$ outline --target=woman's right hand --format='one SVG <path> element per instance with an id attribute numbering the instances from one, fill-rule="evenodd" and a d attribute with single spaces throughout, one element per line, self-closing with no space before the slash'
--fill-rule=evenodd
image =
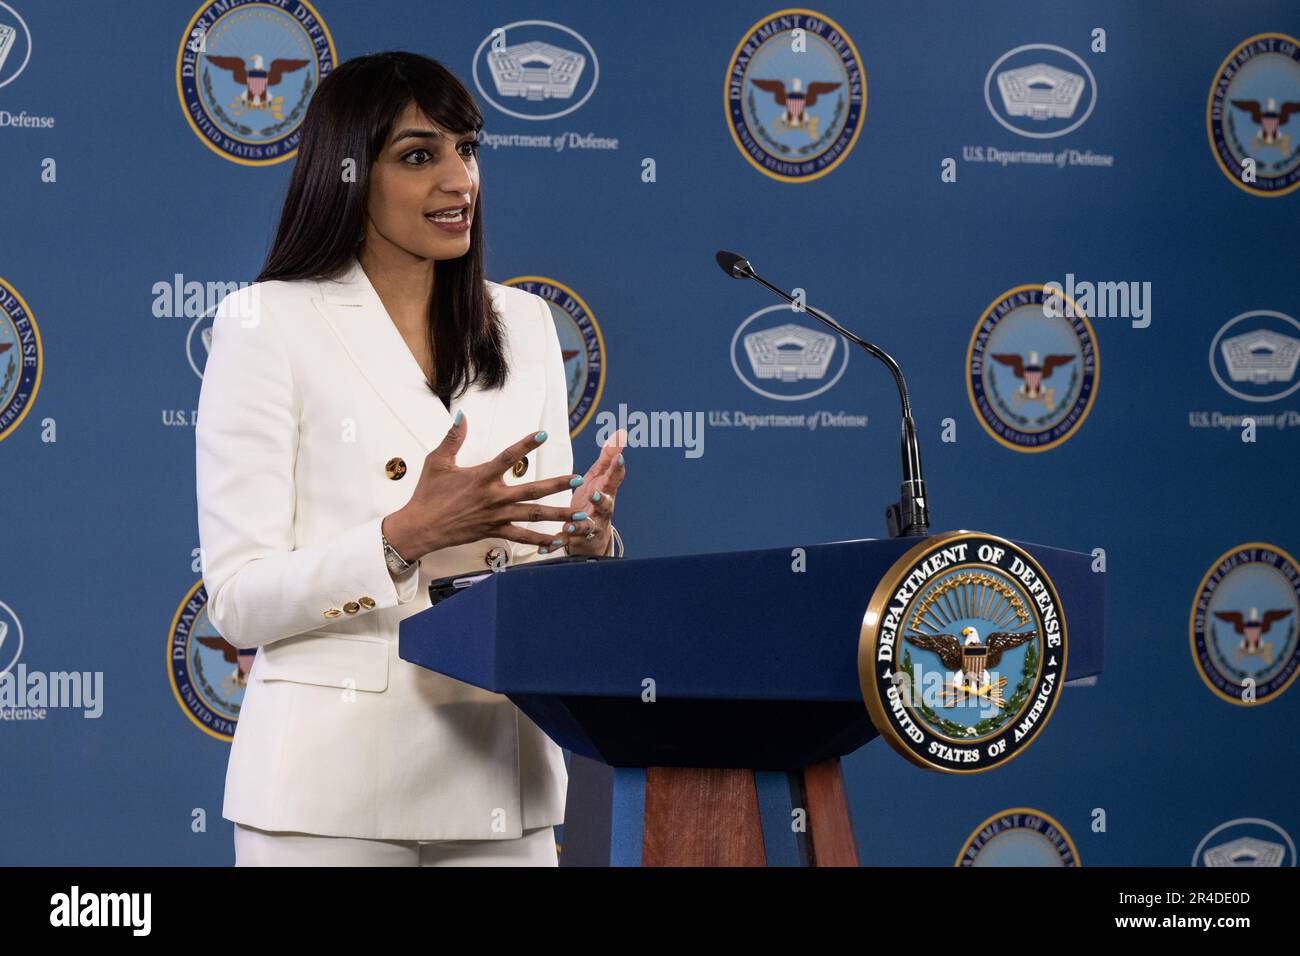
<path id="1" fill-rule="evenodd" d="M 573 521 L 571 510 L 536 504 L 533 500 L 580 486 L 584 479 L 578 475 L 568 475 L 514 485 L 507 484 L 502 477 L 514 464 L 546 440 L 545 432 L 530 434 L 483 464 L 462 468 L 454 460 L 467 435 L 468 420 L 462 413 L 436 449 L 429 453 L 412 496 L 404 507 L 384 518 L 381 528 L 390 545 L 405 559 L 413 562 L 429 552 L 494 536 L 539 547 L 550 545 L 554 537 L 519 527 L 512 522 Z"/>

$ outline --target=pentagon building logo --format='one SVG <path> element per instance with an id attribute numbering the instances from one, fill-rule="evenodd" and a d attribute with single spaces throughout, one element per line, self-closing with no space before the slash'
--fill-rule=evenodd
<path id="1" fill-rule="evenodd" d="M 1074 115 L 1085 88 L 1085 78 L 1081 75 L 1051 66 L 1045 63 L 1037 63 L 1030 66 L 1004 71 L 997 75 L 997 83 L 1004 107 L 1008 114 L 1017 117 L 1027 117 L 1034 120 L 1068 119 Z"/>
<path id="2" fill-rule="evenodd" d="M 844 374 L 848 359 L 848 348 L 839 342 L 838 337 L 813 326 L 814 320 L 803 318 L 788 305 L 780 304 L 764 308 L 750 315 L 738 325 L 730 344 L 730 359 L 734 372 L 749 389 L 762 396 L 781 401 L 799 401 L 822 394 L 834 386 Z"/>
<path id="3" fill-rule="evenodd" d="M 548 99 L 572 99 L 587 60 L 583 54 L 537 40 L 490 51 L 487 56 L 487 65 L 498 94 L 507 97 L 521 97 L 531 101 L 540 101 Z"/>
<path id="4" fill-rule="evenodd" d="M 583 36 L 567 26 L 547 20 L 520 20 L 492 29 L 475 50 L 472 69 L 473 82 L 482 98 L 503 114 L 522 120 L 541 121 L 559 118 L 580 109 L 594 93 L 600 77 L 600 65 L 594 48 Z"/>
<path id="5" fill-rule="evenodd" d="M 1300 355 L 1300 340 L 1282 335 L 1266 329 L 1262 329 L 1225 339 L 1220 347 L 1231 380 L 1235 382 L 1247 382 L 1264 385 L 1274 382 L 1288 382 L 1294 377 Z"/>
<path id="6" fill-rule="evenodd" d="M 0 86 L 8 86 L 27 68 L 27 64 L 31 59 L 31 30 L 27 29 L 27 24 L 17 10 L 0 0 Z"/>
<path id="7" fill-rule="evenodd" d="M 16 29 L 8 24 L 0 23 L 0 70 L 3 70 L 4 65 L 14 45 L 17 33 Z"/>
<path id="8" fill-rule="evenodd" d="M 835 336 L 791 323 L 744 335 L 744 348 L 754 374 L 758 379 L 777 380 L 783 382 L 795 382 L 805 379 L 823 379 L 827 373 L 836 344 Z"/>
<path id="9" fill-rule="evenodd" d="M 1239 818 L 1219 825 L 1202 839 L 1193 854 L 1192 865 L 1199 867 L 1296 867 L 1296 846 L 1290 835 L 1277 824 L 1263 818 Z"/>
<path id="10" fill-rule="evenodd" d="M 1225 323 L 1211 342 L 1209 357 L 1210 369 L 1217 383 L 1230 395 L 1250 402 L 1270 402 L 1290 395 L 1300 388 L 1297 371 L 1300 366 L 1300 322 L 1280 312 L 1265 310 L 1255 310 L 1237 316 Z"/>
<path id="11" fill-rule="evenodd" d="M 27 25 L 16 9 L 4 2 L 0 2 L 0 87 L 6 86 L 17 78 L 24 70 L 30 60 L 32 49 L 32 38 Z"/>
<path id="12" fill-rule="evenodd" d="M 1085 61 L 1070 50 L 1052 44 L 1034 43 L 1015 48 L 998 57 L 989 69 L 984 82 L 984 99 L 989 112 L 1000 125 L 1018 135 L 1035 139 L 1047 139 L 1065 135 L 1081 127 L 1092 114 L 1097 102 L 1097 85 L 1093 72 Z"/>
<path id="13" fill-rule="evenodd" d="M 1205 866 L 1230 867 L 1281 867 L 1287 848 L 1281 844 L 1248 837 L 1243 837 L 1205 851 L 1204 858 Z"/>

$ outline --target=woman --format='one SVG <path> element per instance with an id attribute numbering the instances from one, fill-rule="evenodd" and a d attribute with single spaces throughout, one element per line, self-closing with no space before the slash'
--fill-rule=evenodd
<path id="1" fill-rule="evenodd" d="M 475 141 L 483 119 L 465 88 L 438 63 L 409 53 L 382 53 L 348 61 L 322 81 L 304 118 L 299 151 L 273 247 L 257 282 L 225 299 L 216 314 L 196 427 L 197 500 L 208 617 L 228 643 L 255 655 L 230 756 L 222 816 L 235 822 L 236 864 L 556 864 L 553 825 L 562 822 L 567 776 L 561 750 L 507 699 L 410 664 L 397 656 L 398 621 L 430 607 L 427 582 L 442 575 L 522 563 L 554 553 L 611 554 L 613 504 L 625 472 L 621 432 L 611 438 L 585 476 L 573 474 L 563 358 L 549 308 L 539 296 L 484 280 L 482 205 Z"/>

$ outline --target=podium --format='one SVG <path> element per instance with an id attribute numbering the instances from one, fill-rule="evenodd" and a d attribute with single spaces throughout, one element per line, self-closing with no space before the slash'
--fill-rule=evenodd
<path id="1" fill-rule="evenodd" d="M 857 540 L 746 551 L 507 567 L 400 623 L 399 654 L 404 659 L 479 688 L 505 695 L 556 743 L 570 752 L 570 782 L 561 857 L 562 865 L 858 865 L 839 760 L 878 736 L 859 679 L 859 641 L 869 600 L 879 584 L 923 538 Z M 1104 574 L 1092 572 L 1092 555 L 1023 542 L 1010 542 L 1033 557 L 1054 586 L 1069 627 L 1065 684 L 1094 677 L 1102 670 Z M 802 811 L 807 826 L 791 826 Z"/>

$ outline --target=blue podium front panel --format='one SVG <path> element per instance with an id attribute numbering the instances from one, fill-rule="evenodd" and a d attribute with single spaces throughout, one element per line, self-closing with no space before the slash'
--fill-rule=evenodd
<path id="1" fill-rule="evenodd" d="M 615 766 L 706 766 L 790 769 L 852 752 L 877 734 L 864 707 L 857 669 L 858 642 L 866 606 L 877 584 L 918 539 L 865 540 L 780 549 L 554 565 L 537 562 L 496 573 L 401 624 L 402 658 L 510 698 L 562 747 Z M 1103 575 L 1091 573 L 1088 555 L 1025 544 L 1055 582 L 1065 610 L 1070 650 L 1068 680 L 1094 675 L 1101 670 Z M 618 608 L 617 627 L 576 624 L 601 618 L 571 614 L 572 607 Z"/>

